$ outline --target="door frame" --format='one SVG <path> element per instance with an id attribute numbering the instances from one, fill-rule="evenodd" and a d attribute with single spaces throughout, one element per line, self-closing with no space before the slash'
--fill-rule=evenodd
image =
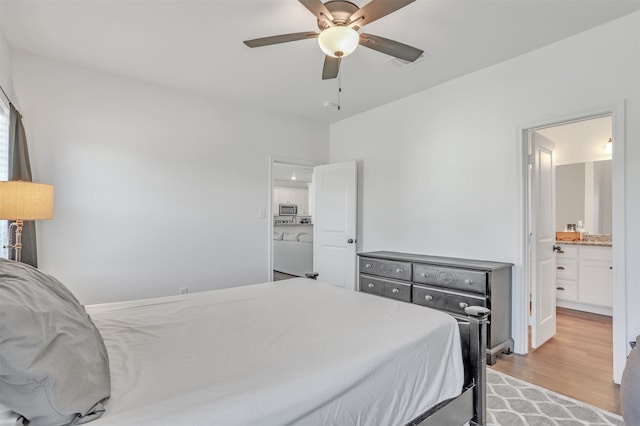
<path id="1" fill-rule="evenodd" d="M 313 168 L 324 163 L 320 163 L 308 160 L 277 155 L 269 155 L 269 184 L 268 203 L 266 211 L 267 213 L 266 217 L 268 221 L 267 232 L 267 243 L 268 249 L 267 254 L 268 258 L 267 267 L 268 267 L 267 276 L 268 281 L 273 281 L 273 231 L 274 227 L 273 212 L 274 173 L 274 167 L 276 163 L 287 165 Z"/>
<path id="2" fill-rule="evenodd" d="M 517 130 L 518 149 L 517 153 L 518 205 L 517 209 L 519 216 L 516 222 L 516 241 L 520 267 L 515 267 L 514 274 L 517 282 L 522 284 L 513 288 L 513 318 L 514 352 L 522 354 L 528 354 L 529 296 L 529 244 L 527 218 L 529 206 L 528 147 L 527 133 L 538 129 L 605 116 L 612 116 L 612 136 L 613 141 L 612 164 L 612 231 L 616 240 L 612 247 L 613 261 L 613 305 L 612 309 L 613 327 L 613 379 L 615 383 L 620 383 L 628 351 L 626 343 L 627 338 L 626 321 L 626 266 L 625 180 L 625 118 L 626 104 L 623 100 L 614 103 L 598 106 L 575 112 L 544 118 L 519 126 Z"/>

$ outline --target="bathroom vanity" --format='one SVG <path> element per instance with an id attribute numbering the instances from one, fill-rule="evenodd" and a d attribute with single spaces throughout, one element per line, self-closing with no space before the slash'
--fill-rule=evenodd
<path id="1" fill-rule="evenodd" d="M 559 242 L 555 245 L 560 248 L 556 250 L 556 296 L 557 306 L 610 316 L 612 315 L 613 293 L 612 255 L 611 242 Z"/>

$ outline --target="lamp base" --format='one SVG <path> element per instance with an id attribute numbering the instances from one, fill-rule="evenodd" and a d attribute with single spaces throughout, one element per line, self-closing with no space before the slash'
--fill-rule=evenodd
<path id="1" fill-rule="evenodd" d="M 22 239 L 23 219 L 19 219 L 9 225 L 9 241 L 7 245 L 7 249 L 14 249 L 14 261 L 21 262 Z M 15 243 L 12 244 L 11 238 L 12 228 L 15 228 Z"/>

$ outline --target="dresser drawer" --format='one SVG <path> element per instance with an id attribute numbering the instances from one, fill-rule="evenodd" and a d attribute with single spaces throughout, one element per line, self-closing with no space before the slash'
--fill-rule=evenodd
<path id="1" fill-rule="evenodd" d="M 359 287 L 361 292 L 379 295 L 382 296 L 384 289 L 384 280 L 374 277 L 361 274 L 360 279 Z"/>
<path id="2" fill-rule="evenodd" d="M 442 267 L 431 265 L 414 264 L 413 269 L 414 281 L 421 283 L 454 289 L 482 294 L 486 294 L 487 290 L 487 273 L 476 271 Z"/>
<path id="3" fill-rule="evenodd" d="M 381 278 L 364 274 L 360 274 L 360 291 L 368 293 L 382 296 L 402 301 L 411 302 L 411 283 Z"/>
<path id="4" fill-rule="evenodd" d="M 465 314 L 464 309 L 469 306 L 478 306 L 487 307 L 487 298 L 465 294 L 433 287 L 421 285 L 413 285 L 413 303 L 429 307 L 440 310 L 444 310 L 459 314 Z"/>
<path id="5" fill-rule="evenodd" d="M 383 260 L 372 258 L 360 257 L 360 272 L 365 274 L 374 275 L 391 278 L 408 281 L 411 281 L 412 275 L 411 263 L 407 262 L 392 261 L 388 260 Z"/>
<path id="6" fill-rule="evenodd" d="M 412 291 L 411 293 L 412 285 L 410 284 L 397 281 L 386 280 L 384 283 L 383 296 L 394 299 L 407 302 L 411 302 Z"/>

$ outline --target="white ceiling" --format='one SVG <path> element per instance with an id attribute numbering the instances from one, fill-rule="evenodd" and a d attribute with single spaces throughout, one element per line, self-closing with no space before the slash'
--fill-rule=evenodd
<path id="1" fill-rule="evenodd" d="M 522 54 L 640 9 L 640 0 L 420 0 L 365 27 L 361 31 L 386 37 L 423 49 L 429 57 L 409 67 L 400 68 L 381 53 L 362 47 L 342 62 L 342 111 L 324 107 L 324 102 L 337 102 L 337 80 L 321 81 L 323 55 L 314 39 L 252 49 L 245 47 L 243 40 L 285 33 L 317 30 L 316 19 L 297 0 L 119 0 L 39 0 L 1 0 L 0 5 L 2 27 L 11 47 L 39 55 L 178 88 L 211 95 L 223 100 L 251 104 L 257 107 L 295 115 L 325 123 L 333 122 Z M 367 0 L 357 0 L 361 7 Z"/>
<path id="2" fill-rule="evenodd" d="M 300 184 L 312 183 L 313 168 L 281 163 L 275 163 L 272 172 L 272 176 L 273 180 L 285 182 L 294 182 Z M 292 176 L 296 176 L 296 180 L 292 180 Z"/>

